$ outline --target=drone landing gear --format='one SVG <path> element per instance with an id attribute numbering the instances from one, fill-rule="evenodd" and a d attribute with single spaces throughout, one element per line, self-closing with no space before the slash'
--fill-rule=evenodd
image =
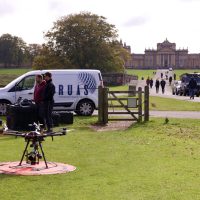
<path id="1" fill-rule="evenodd" d="M 34 141 L 30 139 L 28 139 L 20 162 L 19 165 L 20 166 L 21 166 L 25 155 L 26 157 L 26 162 L 31 164 L 32 165 L 39 164 L 39 158 L 40 160 L 43 156 L 43 158 L 47 169 L 48 167 L 47 162 L 45 156 L 42 146 L 42 141 Z M 30 143 L 31 142 L 33 143 L 29 146 L 33 147 L 33 152 L 32 150 L 29 154 L 27 150 Z M 39 148 L 40 148 L 42 155 L 42 157 L 39 153 Z M 36 161 L 37 158 L 37 163 Z"/>

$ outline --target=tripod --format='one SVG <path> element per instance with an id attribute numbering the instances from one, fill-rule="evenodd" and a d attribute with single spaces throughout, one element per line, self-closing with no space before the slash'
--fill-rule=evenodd
<path id="1" fill-rule="evenodd" d="M 30 138 L 26 139 L 27 144 L 26 145 L 20 162 L 19 165 L 20 166 L 22 165 L 22 161 L 23 161 L 25 155 L 26 154 L 26 160 L 27 164 L 29 160 L 31 163 L 31 165 L 39 164 L 39 158 L 40 160 L 43 156 L 43 158 L 47 169 L 48 167 L 47 162 L 45 156 L 42 146 L 42 141 L 44 141 L 44 139 L 38 138 Z M 29 154 L 27 151 L 29 144 L 30 144 L 31 141 L 33 143 L 29 146 L 31 147 L 33 147 L 33 152 L 32 150 Z M 42 157 L 39 153 L 39 148 L 40 148 L 42 155 Z M 36 159 L 38 160 L 36 163 Z M 26 153 L 26 151 L 27 153 L 27 155 Z"/>

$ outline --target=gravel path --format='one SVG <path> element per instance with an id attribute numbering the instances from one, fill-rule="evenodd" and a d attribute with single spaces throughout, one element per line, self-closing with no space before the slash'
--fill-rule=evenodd
<path id="1" fill-rule="evenodd" d="M 150 87 L 150 96 L 156 96 L 166 98 L 170 98 L 180 100 L 196 102 L 200 102 L 200 97 L 195 97 L 195 99 L 193 100 L 190 99 L 189 96 L 184 96 L 172 95 L 172 90 L 170 85 L 169 87 L 169 82 L 167 79 L 166 82 L 165 94 L 162 94 L 161 91 L 161 87 L 159 92 L 158 94 L 156 93 L 155 82 L 157 78 L 160 80 L 161 80 L 161 73 L 163 73 L 165 78 L 165 74 L 167 74 L 167 71 L 168 71 L 168 77 L 172 76 L 173 78 L 173 72 L 174 71 L 162 70 L 158 70 L 157 69 L 156 74 L 153 79 L 154 80 L 154 84 L 152 90 Z M 146 85 L 146 80 L 139 80 L 137 84 L 137 88 L 139 87 L 143 87 L 142 88 Z"/>

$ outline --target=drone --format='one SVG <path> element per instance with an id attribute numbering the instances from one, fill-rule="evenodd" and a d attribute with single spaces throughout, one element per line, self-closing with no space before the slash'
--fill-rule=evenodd
<path id="1" fill-rule="evenodd" d="M 26 163 L 29 164 L 34 165 L 39 164 L 40 159 L 42 159 L 43 158 L 47 169 L 48 167 L 47 160 L 46 160 L 44 152 L 42 146 L 42 142 L 45 141 L 45 138 L 50 137 L 52 138 L 52 142 L 55 136 L 63 136 L 67 134 L 67 129 L 65 128 L 61 128 L 63 129 L 59 132 L 53 132 L 43 133 L 40 127 L 43 124 L 38 124 L 34 122 L 35 123 L 28 125 L 34 129 L 34 131 L 31 131 L 27 133 L 23 132 L 13 131 L 14 130 L 9 130 L 6 125 L 4 125 L 3 130 L 3 134 L 6 135 L 18 137 L 22 137 L 25 139 L 26 145 L 22 156 L 20 161 L 19 166 L 21 166 L 25 156 L 26 158 Z M 32 149 L 29 153 L 28 150 L 29 145 L 30 143 L 30 148 L 32 148 Z M 40 152 L 41 149 L 41 154 Z"/>

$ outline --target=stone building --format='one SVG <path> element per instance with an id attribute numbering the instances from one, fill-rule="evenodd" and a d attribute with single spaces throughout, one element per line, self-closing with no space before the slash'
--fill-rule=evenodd
<path id="1" fill-rule="evenodd" d="M 175 69 L 195 69 L 200 68 L 200 53 L 198 54 L 190 54 L 188 53 L 188 49 L 176 49 L 176 43 L 172 43 L 170 42 L 166 39 L 164 42 L 160 43 L 157 44 L 157 49 L 145 49 L 145 53 L 143 54 L 134 54 L 136 53 L 131 54 L 131 59 L 127 62 L 126 63 L 126 68 L 143 69 L 151 69 L 166 68 L 166 69 L 171 67 Z"/>

